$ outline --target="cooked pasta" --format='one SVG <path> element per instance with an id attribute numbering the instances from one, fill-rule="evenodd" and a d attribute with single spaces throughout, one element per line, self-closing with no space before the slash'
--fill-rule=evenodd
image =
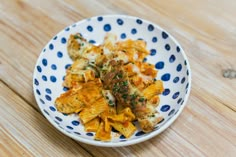
<path id="1" fill-rule="evenodd" d="M 78 32 L 77 34 L 71 35 L 68 41 L 67 49 L 69 55 L 74 62 L 66 71 L 65 79 L 62 85 L 70 89 L 68 91 L 60 95 L 55 101 L 55 105 L 58 111 L 69 114 L 74 113 L 78 114 L 80 120 L 84 127 L 85 131 L 90 132 L 95 132 L 95 139 L 98 140 L 107 141 L 111 140 L 111 129 L 113 128 L 123 135 L 127 138 L 131 137 L 137 129 L 132 122 L 136 119 L 144 132 L 148 132 L 152 131 L 158 122 L 162 120 L 162 116 L 157 112 L 156 108 L 161 100 L 159 96 L 163 91 L 164 87 L 162 81 L 159 80 L 155 81 L 158 72 L 153 65 L 142 61 L 150 53 L 146 48 L 146 42 L 142 40 L 133 40 L 129 39 L 124 41 L 117 41 L 116 35 L 108 33 L 105 37 L 103 44 L 97 46 L 89 43 Z"/>

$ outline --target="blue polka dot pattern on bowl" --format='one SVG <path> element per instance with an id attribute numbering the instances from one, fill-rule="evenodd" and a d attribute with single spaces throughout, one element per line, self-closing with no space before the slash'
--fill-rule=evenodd
<path id="1" fill-rule="evenodd" d="M 155 68 L 159 70 L 164 68 L 165 63 L 163 61 L 159 61 L 161 62 L 157 62 L 155 65 Z"/>
<path id="2" fill-rule="evenodd" d="M 110 15 L 108 16 L 100 16 L 89 18 L 64 28 L 61 32 L 55 35 L 43 49 L 35 67 L 33 82 L 35 97 L 42 112 L 53 125 L 58 129 L 70 137 L 80 141 L 86 141 L 86 143 L 103 146 L 122 146 L 137 143 L 144 138 L 148 139 L 159 133 L 162 127 L 170 123 L 172 119 L 176 119 L 184 107 L 190 91 L 191 83 L 191 71 L 186 57 L 179 43 L 177 43 L 169 33 L 153 23 L 137 17 L 133 17 L 122 15 Z M 85 132 L 82 124 L 76 115 L 70 115 L 59 113 L 54 105 L 55 99 L 61 94 L 66 91 L 68 91 L 68 88 L 62 86 L 66 70 L 71 64 L 72 62 L 68 56 L 66 46 L 70 34 L 78 32 L 78 29 L 91 44 L 101 44 L 106 33 L 110 32 L 116 34 L 119 40 L 133 39 L 138 40 L 144 40 L 147 44 L 148 50 L 150 51 L 149 56 L 145 57 L 143 61 L 153 64 L 158 71 L 158 76 L 154 80 L 163 80 L 164 90 L 160 96 L 160 103 L 156 110 L 163 116 L 163 120 L 155 127 L 155 131 L 149 133 L 145 133 L 140 130 L 136 131 L 133 136 L 127 139 L 122 135 L 117 135 L 118 133 L 113 129 L 112 134 L 113 138 L 111 142 L 94 141 L 94 133 L 90 132 Z"/>
<path id="3" fill-rule="evenodd" d="M 107 32 L 111 31 L 111 25 L 109 24 L 105 24 L 104 27 L 104 31 Z"/>

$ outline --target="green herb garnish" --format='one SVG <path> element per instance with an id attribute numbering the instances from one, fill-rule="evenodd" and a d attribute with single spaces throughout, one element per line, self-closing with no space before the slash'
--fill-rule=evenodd
<path id="1" fill-rule="evenodd" d="M 139 97 L 139 102 L 144 102 L 145 100 L 145 98 L 141 97 L 140 99 Z"/>

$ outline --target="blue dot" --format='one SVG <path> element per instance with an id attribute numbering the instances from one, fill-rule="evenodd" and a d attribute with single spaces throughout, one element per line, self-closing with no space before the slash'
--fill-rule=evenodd
<path id="1" fill-rule="evenodd" d="M 55 76 L 50 76 L 51 83 L 52 82 L 56 82 L 56 80 L 57 80 Z"/>
<path id="2" fill-rule="evenodd" d="M 55 40 L 57 39 L 57 36 L 56 36 L 52 39 Z"/>
<path id="3" fill-rule="evenodd" d="M 184 101 L 183 99 L 180 105 L 183 105 Z"/>
<path id="4" fill-rule="evenodd" d="M 134 27 L 131 31 L 131 34 L 136 34 L 137 32 L 137 31 Z"/>
<path id="5" fill-rule="evenodd" d="M 182 65 L 180 64 L 179 64 L 178 65 L 176 68 L 176 69 L 179 73 L 182 69 Z"/>
<path id="6" fill-rule="evenodd" d="M 93 136 L 93 133 L 89 132 L 90 133 L 86 133 L 87 136 Z"/>
<path id="7" fill-rule="evenodd" d="M 189 71 L 187 70 L 186 74 L 189 75 Z"/>
<path id="8" fill-rule="evenodd" d="M 51 65 L 52 70 L 56 70 L 57 68 L 58 67 L 54 64 Z"/>
<path id="9" fill-rule="evenodd" d="M 73 124 L 71 125 L 77 126 L 81 123 L 80 122 L 75 120 L 71 122 Z"/>
<path id="10" fill-rule="evenodd" d="M 137 40 L 144 40 L 142 38 L 138 38 Z"/>
<path id="11" fill-rule="evenodd" d="M 187 61 L 185 59 L 184 64 L 185 65 L 187 65 Z"/>
<path id="12" fill-rule="evenodd" d="M 189 85 L 189 83 L 187 83 L 185 89 L 187 89 Z"/>
<path id="13" fill-rule="evenodd" d="M 178 105 L 182 100 L 182 98 L 181 98 L 177 101 Z"/>
<path id="14" fill-rule="evenodd" d="M 68 69 L 71 65 L 72 64 L 67 64 L 65 67 L 65 69 Z"/>
<path id="15" fill-rule="evenodd" d="M 123 25 L 123 23 L 124 23 L 122 19 L 117 19 L 118 26 L 119 25 Z"/>
<path id="16" fill-rule="evenodd" d="M 72 27 L 76 27 L 76 23 L 72 25 Z"/>
<path id="17" fill-rule="evenodd" d="M 68 26 L 65 30 L 65 31 L 69 31 L 70 29 Z"/>
<path id="18" fill-rule="evenodd" d="M 42 59 L 42 64 L 45 66 L 47 66 L 47 59 L 43 58 L 45 59 Z"/>
<path id="19" fill-rule="evenodd" d="M 147 60 L 146 56 L 143 60 L 143 62 L 146 62 Z"/>
<path id="20" fill-rule="evenodd" d="M 158 69 L 163 69 L 164 67 L 164 62 L 163 61 L 159 61 L 161 62 L 157 62 L 155 65 L 155 68 Z"/>
<path id="21" fill-rule="evenodd" d="M 168 116 L 171 116 L 175 111 L 175 109 L 172 109 L 168 114 Z"/>
<path id="22" fill-rule="evenodd" d="M 66 38 L 62 37 L 64 38 L 61 38 L 61 43 L 64 44 L 67 42 Z"/>
<path id="23" fill-rule="evenodd" d="M 175 55 L 171 55 L 169 59 L 169 62 L 172 63 L 176 60 L 176 59 Z"/>
<path id="24" fill-rule="evenodd" d="M 162 120 L 157 123 L 159 124 L 161 123 L 164 122 L 165 119 L 163 118 Z"/>
<path id="25" fill-rule="evenodd" d="M 179 81 L 179 77 L 175 77 L 173 80 L 174 83 L 177 83 Z"/>
<path id="26" fill-rule="evenodd" d="M 103 16 L 102 18 L 101 16 L 97 18 L 98 21 L 102 21 L 103 20 Z"/>
<path id="27" fill-rule="evenodd" d="M 118 138 L 122 139 L 126 139 L 127 138 L 123 135 L 122 135 Z"/>
<path id="28" fill-rule="evenodd" d="M 39 84 L 38 80 L 36 79 L 34 79 L 34 84 L 38 86 Z"/>
<path id="29" fill-rule="evenodd" d="M 94 44 L 97 42 L 94 40 L 89 40 L 89 43 Z"/>
<path id="30" fill-rule="evenodd" d="M 182 85 L 184 83 L 186 79 L 185 78 L 184 76 L 181 81 Z"/>
<path id="31" fill-rule="evenodd" d="M 166 32 L 162 32 L 162 37 L 163 39 L 167 39 L 168 38 L 168 34 Z"/>
<path id="32" fill-rule="evenodd" d="M 52 100 L 50 96 L 49 95 L 45 95 L 45 98 L 49 101 L 51 101 Z"/>
<path id="33" fill-rule="evenodd" d="M 61 118 L 56 116 L 55 119 L 59 121 L 60 122 L 63 120 Z"/>
<path id="34" fill-rule="evenodd" d="M 41 98 L 40 101 L 42 104 L 46 104 L 45 103 Z"/>
<path id="35" fill-rule="evenodd" d="M 159 128 L 159 126 L 157 126 L 153 129 L 156 130 L 160 129 Z"/>
<path id="36" fill-rule="evenodd" d="M 52 106 L 50 106 L 49 109 L 54 112 L 55 111 L 57 110 Z"/>
<path id="37" fill-rule="evenodd" d="M 44 48 L 43 51 L 44 53 L 46 50 L 46 48 Z"/>
<path id="38" fill-rule="evenodd" d="M 120 36 L 121 39 L 125 39 L 126 38 L 126 34 L 124 33 L 123 32 Z"/>
<path id="39" fill-rule="evenodd" d="M 69 89 L 70 88 L 64 87 L 63 86 L 63 91 L 68 91 Z"/>
<path id="40" fill-rule="evenodd" d="M 160 110 L 163 112 L 167 112 L 170 108 L 170 105 L 163 105 Z"/>
<path id="41" fill-rule="evenodd" d="M 43 81 L 47 81 L 47 77 L 44 75 L 42 75 L 42 79 Z"/>
<path id="42" fill-rule="evenodd" d="M 104 31 L 108 32 L 111 31 L 111 25 L 109 24 L 105 24 L 103 28 L 104 30 Z"/>
<path id="43" fill-rule="evenodd" d="M 180 92 L 177 92 L 173 94 L 172 98 L 175 99 L 179 96 Z"/>
<path id="44" fill-rule="evenodd" d="M 162 95 L 166 96 L 170 93 L 170 89 L 167 88 L 163 91 Z"/>
<path id="45" fill-rule="evenodd" d="M 171 48 L 169 44 L 166 44 L 165 47 L 165 48 L 168 52 Z"/>
<path id="46" fill-rule="evenodd" d="M 53 44 L 49 44 L 49 49 L 52 50 L 54 49 L 54 45 Z"/>
<path id="47" fill-rule="evenodd" d="M 51 94 L 52 93 L 50 89 L 48 88 L 45 89 L 46 93 Z"/>
<path id="48" fill-rule="evenodd" d="M 38 72 L 42 72 L 42 68 L 39 66 L 37 66 L 37 70 Z"/>
<path id="49" fill-rule="evenodd" d="M 50 114 L 44 109 L 43 111 L 48 115 Z"/>
<path id="50" fill-rule="evenodd" d="M 171 76 L 169 73 L 167 73 L 163 75 L 162 74 L 161 79 L 163 81 L 169 81 Z"/>
<path id="51" fill-rule="evenodd" d="M 178 52 L 180 52 L 180 49 L 178 45 L 176 48 L 177 53 Z"/>
<path id="52" fill-rule="evenodd" d="M 156 55 L 156 50 L 155 49 L 151 49 L 150 52 L 151 57 L 152 56 Z"/>
<path id="53" fill-rule="evenodd" d="M 78 132 L 74 132 L 75 134 L 80 135 L 82 135 Z"/>
<path id="54" fill-rule="evenodd" d="M 73 130 L 73 127 L 69 126 L 66 126 L 68 129 Z"/>
<path id="55" fill-rule="evenodd" d="M 41 95 L 40 91 L 37 89 L 36 92 L 38 95 Z"/>
<path id="56" fill-rule="evenodd" d="M 58 126 L 60 123 L 54 120 L 54 121 Z"/>
<path id="57" fill-rule="evenodd" d="M 87 25 L 87 29 L 90 33 L 91 32 L 93 31 L 93 27 L 89 25 L 88 27 Z"/>
<path id="58" fill-rule="evenodd" d="M 57 54 L 58 58 L 62 58 L 63 57 L 63 53 L 60 51 L 58 51 Z"/>
<path id="59" fill-rule="evenodd" d="M 141 131 L 138 132 L 134 135 L 137 136 L 141 136 L 145 134 L 145 132 Z"/>
<path id="60" fill-rule="evenodd" d="M 148 25 L 148 30 L 151 31 L 155 30 L 154 29 L 154 26 L 151 24 Z"/>
<path id="61" fill-rule="evenodd" d="M 142 24 L 143 23 L 142 20 L 138 19 L 136 21 L 137 24 Z"/>
<path id="62" fill-rule="evenodd" d="M 158 39 L 156 38 L 158 37 L 153 37 L 152 40 L 153 43 L 156 43 Z"/>

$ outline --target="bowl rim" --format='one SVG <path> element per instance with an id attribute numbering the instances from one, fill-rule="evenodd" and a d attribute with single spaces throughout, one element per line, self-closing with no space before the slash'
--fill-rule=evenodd
<path id="1" fill-rule="evenodd" d="M 157 130 L 156 130 L 151 134 L 149 134 L 143 137 L 135 139 L 132 139 L 130 142 L 128 139 L 124 142 L 114 142 L 116 143 L 108 142 L 104 142 L 86 139 L 78 136 L 72 135 L 74 134 L 69 133 L 63 129 L 62 129 L 57 125 L 55 123 L 50 117 L 43 112 L 43 108 L 41 107 L 39 99 L 37 99 L 37 95 L 36 90 L 35 91 L 36 86 L 34 83 L 34 78 L 36 78 L 37 74 L 37 69 L 36 71 L 37 65 L 38 65 L 43 54 L 43 48 L 38 57 L 34 68 L 33 78 L 32 83 L 33 81 L 33 90 L 34 96 L 38 106 L 39 106 L 41 112 L 52 125 L 58 130 L 69 137 L 75 140 L 86 144 L 103 147 L 118 147 L 131 145 L 140 143 L 150 139 L 156 136 L 161 133 L 169 127 L 179 116 L 182 111 L 185 107 L 190 95 L 191 87 L 192 76 L 191 71 L 190 64 L 184 50 L 177 40 L 167 31 L 155 23 L 152 22 L 139 17 L 129 15 L 119 14 L 106 14 L 104 15 L 98 15 L 83 19 L 68 26 L 66 28 L 74 25 L 74 24 L 78 25 L 81 23 L 86 22 L 86 20 L 90 19 L 95 19 L 99 17 L 103 17 L 110 18 L 108 17 L 116 18 L 135 19 L 140 19 L 145 23 L 151 24 L 156 28 L 162 31 L 163 31 L 167 32 L 169 37 L 173 42 L 179 46 L 182 51 L 181 52 L 181 53 L 187 64 L 187 68 L 189 71 L 188 80 L 189 85 L 188 90 L 183 99 L 184 101 L 179 110 L 175 115 L 162 126 Z M 50 41 L 54 39 L 52 37 L 45 46 L 49 46 Z M 58 33 L 55 35 L 59 35 L 63 33 L 64 29 Z"/>

